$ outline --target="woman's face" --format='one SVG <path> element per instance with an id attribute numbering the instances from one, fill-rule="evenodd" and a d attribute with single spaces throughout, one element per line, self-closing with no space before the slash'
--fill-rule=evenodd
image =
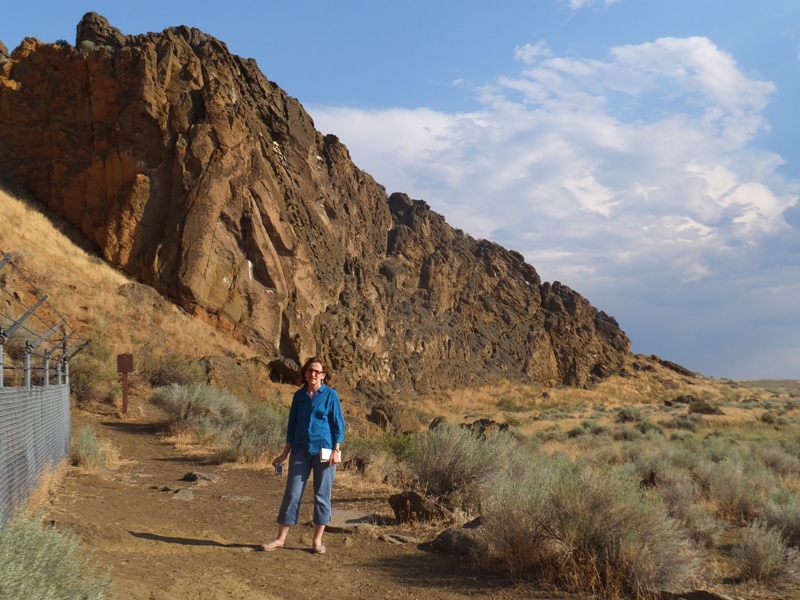
<path id="1" fill-rule="evenodd" d="M 305 371 L 305 379 L 307 383 L 312 389 L 316 389 L 323 383 L 325 376 L 322 365 L 318 362 L 312 362 Z"/>

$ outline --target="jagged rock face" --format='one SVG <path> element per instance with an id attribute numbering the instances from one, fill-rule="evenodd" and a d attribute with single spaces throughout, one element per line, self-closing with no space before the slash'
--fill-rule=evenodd
<path id="1" fill-rule="evenodd" d="M 353 164 L 346 149 L 334 135 L 322 136 L 302 106 L 262 74 L 255 63 L 230 54 L 223 43 L 194 29 L 179 26 L 157 34 L 126 36 L 91 12 L 78 24 L 76 46 L 44 44 L 27 38 L 0 67 L 0 177 L 27 188 L 45 205 L 80 228 L 108 261 L 196 313 L 215 317 L 220 325 L 260 346 L 266 358 L 298 361 L 313 353 L 328 357 L 341 380 L 378 395 L 405 386 L 419 391 L 504 378 L 528 378 L 548 384 L 583 385 L 618 369 L 631 344 L 616 322 L 564 285 L 544 283 L 520 255 L 453 229 L 424 203 L 399 193 L 387 198 L 385 189 Z"/>

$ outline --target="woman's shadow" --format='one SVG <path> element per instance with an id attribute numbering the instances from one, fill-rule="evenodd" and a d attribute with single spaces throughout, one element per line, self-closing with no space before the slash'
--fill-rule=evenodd
<path id="1" fill-rule="evenodd" d="M 151 533 L 130 531 L 129 529 L 128 533 L 136 538 L 173 544 L 177 544 L 191 546 L 210 546 L 228 548 L 249 548 L 255 550 L 261 550 L 260 544 L 223 543 L 211 540 L 194 539 L 188 538 L 165 536 Z"/>

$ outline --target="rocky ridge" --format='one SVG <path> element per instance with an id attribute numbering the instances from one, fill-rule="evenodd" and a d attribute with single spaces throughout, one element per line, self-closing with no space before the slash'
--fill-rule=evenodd
<path id="1" fill-rule="evenodd" d="M 12 53 L 0 52 L 0 180 L 24 188 L 55 213 L 78 227 L 106 260 L 195 314 L 215 320 L 219 327 L 248 341 L 276 366 L 275 375 L 290 372 L 306 355 L 319 354 L 330 360 L 341 381 L 377 398 L 407 387 L 419 392 L 518 377 L 551 385 L 586 386 L 619 370 L 631 345 L 618 323 L 565 284 L 544 282 L 520 254 L 454 229 L 424 202 L 400 193 L 391 193 L 355 165 L 336 136 L 319 133 L 301 104 L 264 76 L 254 60 L 231 55 L 223 42 L 187 26 L 134 36 L 124 35 L 96 13 L 88 13 L 78 25 L 75 47 L 65 42 L 47 44 L 28 37 Z"/>

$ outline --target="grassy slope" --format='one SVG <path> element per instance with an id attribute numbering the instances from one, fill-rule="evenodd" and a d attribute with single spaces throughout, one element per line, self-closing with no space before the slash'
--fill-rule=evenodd
<path id="1" fill-rule="evenodd" d="M 48 294 L 50 303 L 80 335 L 107 345 L 111 357 L 123 352 L 134 352 L 138 357 L 151 352 L 183 354 L 190 359 L 222 354 L 244 358 L 252 356 L 254 351 L 200 319 L 191 317 L 169 304 L 166 310 L 145 306 L 118 293 L 119 286 L 132 282 L 92 253 L 79 233 L 70 226 L 47 216 L 37 204 L 17 198 L 0 189 L 0 210 L 4 225 L 0 229 L 0 251 L 13 253 L 15 263 L 40 292 Z M 688 378 L 664 367 L 648 357 L 632 356 L 626 369 L 628 377 L 613 376 L 589 391 L 570 388 L 545 389 L 540 386 L 508 382 L 489 387 L 439 392 L 417 400 L 411 407 L 424 427 L 437 415 L 459 422 L 485 418 L 511 422 L 528 434 L 557 423 L 564 428 L 588 418 L 602 418 L 604 412 L 626 405 L 663 406 L 664 402 L 681 395 L 690 395 L 713 402 L 736 404 L 748 399 L 761 402 L 771 397 L 799 395 L 800 382 L 751 381 L 734 382 L 703 377 Z M 647 369 L 634 369 L 633 362 L 646 365 Z"/>

